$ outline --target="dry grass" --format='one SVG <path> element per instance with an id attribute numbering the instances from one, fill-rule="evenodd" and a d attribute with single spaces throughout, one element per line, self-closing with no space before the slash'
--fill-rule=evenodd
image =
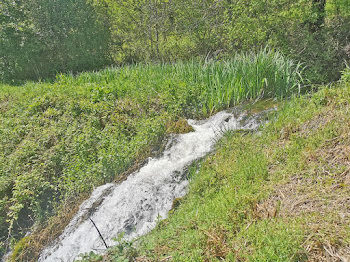
<path id="1" fill-rule="evenodd" d="M 228 234 L 227 230 L 226 230 L 222 228 L 217 228 L 213 229 L 210 229 L 204 232 L 204 234 L 207 238 L 206 257 L 215 257 L 220 260 L 223 260 L 231 250 L 229 243 L 228 245 L 229 240 L 227 238 Z"/>

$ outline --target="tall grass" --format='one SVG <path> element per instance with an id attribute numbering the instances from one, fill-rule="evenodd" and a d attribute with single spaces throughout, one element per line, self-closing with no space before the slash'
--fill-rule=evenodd
<path id="1" fill-rule="evenodd" d="M 138 97 L 145 95 L 161 93 L 167 93 L 173 96 L 184 98 L 183 106 L 192 108 L 190 115 L 209 115 L 219 110 L 233 106 L 244 101 L 262 98 L 282 98 L 300 92 L 303 81 L 301 74 L 302 68 L 300 63 L 295 63 L 278 52 L 266 48 L 257 53 L 249 53 L 237 54 L 227 61 L 195 61 L 156 65 L 150 64 L 141 64 L 119 68 L 110 68 L 94 73 L 83 73 L 77 77 L 62 75 L 58 77 L 59 82 L 83 85 L 96 83 L 100 84 L 114 85 L 113 90 L 122 95 L 133 93 Z"/>
<path id="2" fill-rule="evenodd" d="M 262 49 L 258 54 L 250 53 L 237 54 L 232 59 L 222 62 L 209 62 L 203 64 L 199 63 L 175 64 L 175 69 L 178 74 L 185 78 L 185 82 L 193 82 L 204 87 L 202 91 L 206 98 L 203 108 L 203 112 L 213 112 L 217 110 L 235 105 L 245 100 L 276 97 L 281 98 L 300 92 L 302 82 L 301 71 L 301 65 L 283 56 L 281 53 L 272 51 L 267 49 Z"/>

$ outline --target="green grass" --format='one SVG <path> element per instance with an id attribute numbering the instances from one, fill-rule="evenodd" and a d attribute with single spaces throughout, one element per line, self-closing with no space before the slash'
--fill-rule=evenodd
<path id="1" fill-rule="evenodd" d="M 301 65 L 286 58 L 280 53 L 263 48 L 258 54 L 249 53 L 237 54 L 229 60 L 216 62 L 210 61 L 204 63 L 196 61 L 171 64 L 165 64 L 157 66 L 144 64 L 133 66 L 126 66 L 121 69 L 107 69 L 94 74 L 84 73 L 77 77 L 63 75 L 59 78 L 59 82 L 71 85 L 83 85 L 88 84 L 92 86 L 107 84 L 107 86 L 94 90 L 98 98 L 111 93 L 117 98 L 127 95 L 137 99 L 147 96 L 157 96 L 161 99 L 172 99 L 178 101 L 170 101 L 171 105 L 175 102 L 178 111 L 182 110 L 189 116 L 195 116 L 202 115 L 207 116 L 220 109 L 227 108 L 247 100 L 274 97 L 282 98 L 296 93 L 300 93 L 303 80 L 301 75 L 302 69 Z"/>
<path id="2" fill-rule="evenodd" d="M 277 52 L 262 49 L 261 53 L 236 55 L 232 60 L 219 62 L 192 62 L 175 64 L 126 66 L 121 68 L 109 68 L 99 72 L 81 74 L 77 76 L 59 75 L 54 83 L 28 83 L 22 86 L 0 85 L 0 240 L 3 246 L 6 240 L 17 239 L 24 235 L 31 225 L 40 224 L 56 212 L 63 203 L 80 198 L 81 194 L 89 193 L 94 187 L 115 180 L 121 174 L 148 157 L 154 155 L 160 150 L 167 135 L 175 129 L 184 130 L 181 126 L 183 116 L 201 118 L 244 101 L 255 100 L 261 98 L 282 98 L 299 92 L 302 80 L 300 76 L 300 67 Z"/>
<path id="3" fill-rule="evenodd" d="M 199 172 L 194 166 L 190 171 L 191 180 L 189 194 L 181 200 L 181 205 L 172 211 L 169 218 L 159 223 L 156 229 L 138 241 L 137 245 L 133 247 L 123 244 L 113 249 L 104 257 L 105 261 L 122 261 L 136 257 L 141 261 L 325 261 L 350 257 L 350 218 L 347 212 L 350 208 L 349 196 L 350 192 L 350 102 L 350 82 L 348 76 L 350 71 L 346 71 L 340 84 L 323 88 L 315 94 L 293 99 L 283 104 L 259 134 L 230 132 L 219 143 L 216 153 L 208 157 L 200 164 Z M 91 256 L 85 259 L 92 261 L 101 261 L 101 256 Z"/>

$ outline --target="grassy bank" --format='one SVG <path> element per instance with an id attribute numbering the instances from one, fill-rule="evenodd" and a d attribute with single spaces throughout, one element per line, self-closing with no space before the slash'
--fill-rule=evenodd
<path id="1" fill-rule="evenodd" d="M 183 117 L 206 117 L 217 111 L 234 105 L 243 101 L 270 97 L 283 98 L 299 91 L 301 81 L 299 66 L 278 53 L 262 49 L 261 53 L 237 55 L 228 61 L 216 62 L 193 62 L 163 65 L 139 65 L 105 70 L 94 73 L 84 73 L 77 76 L 60 75 L 54 83 L 28 83 L 22 86 L 0 85 L 0 242 L 0 255 L 5 249 L 5 244 L 20 238 L 35 224 L 38 233 L 26 238 L 15 249 L 21 256 L 20 260 L 36 259 L 37 251 L 55 237 L 69 220 L 65 213 L 74 214 L 71 203 L 78 203 L 96 186 L 118 179 L 130 170 L 140 165 L 145 158 L 157 154 L 168 133 L 185 132 L 187 128 Z M 47 218 L 53 215 L 62 219 L 49 220 L 50 230 L 39 231 L 38 226 L 47 225 Z M 21 250 L 26 247 L 30 250 L 25 256 Z M 61 206 L 69 206 L 68 211 Z M 57 215 L 59 209 L 64 211 Z"/>
<path id="2" fill-rule="evenodd" d="M 201 164 L 198 173 L 194 167 L 190 172 L 192 178 L 189 194 L 180 200 L 180 205 L 172 211 L 169 218 L 159 223 L 156 229 L 139 241 L 136 248 L 125 242 L 110 251 L 103 261 L 205 261 L 347 261 L 350 257 L 350 116 L 350 70 L 344 73 L 342 83 L 322 88 L 315 94 L 293 99 L 282 104 L 276 114 L 260 133 L 245 133 L 239 132 L 229 133 L 222 139 L 215 154 L 207 157 Z M 86 260 L 95 261 L 102 261 L 100 256 L 91 256 Z"/>

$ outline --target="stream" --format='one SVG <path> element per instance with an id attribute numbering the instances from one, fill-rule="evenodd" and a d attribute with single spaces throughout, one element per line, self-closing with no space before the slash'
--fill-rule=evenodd
<path id="1" fill-rule="evenodd" d="M 89 199 L 82 203 L 78 212 L 61 235 L 52 245 L 45 248 L 40 256 L 39 261 L 61 261 L 68 262 L 76 260 L 80 255 L 92 251 L 102 254 L 106 249 L 105 244 L 99 234 L 99 231 L 108 246 L 116 245 L 117 243 L 114 239 L 123 232 L 125 240 L 131 240 L 146 234 L 155 227 L 158 221 L 166 218 L 168 213 L 171 209 L 174 199 L 183 197 L 187 192 L 189 182 L 187 176 L 187 169 L 191 163 L 204 157 L 213 150 L 216 142 L 223 136 L 226 131 L 241 129 L 256 130 L 262 121 L 263 112 L 250 116 L 236 109 L 229 111 L 223 111 L 205 120 L 187 120 L 195 131 L 185 134 L 173 135 L 163 153 L 159 158 L 150 159 L 139 171 L 133 173 L 123 182 L 119 184 L 110 183 L 96 188 Z"/>

